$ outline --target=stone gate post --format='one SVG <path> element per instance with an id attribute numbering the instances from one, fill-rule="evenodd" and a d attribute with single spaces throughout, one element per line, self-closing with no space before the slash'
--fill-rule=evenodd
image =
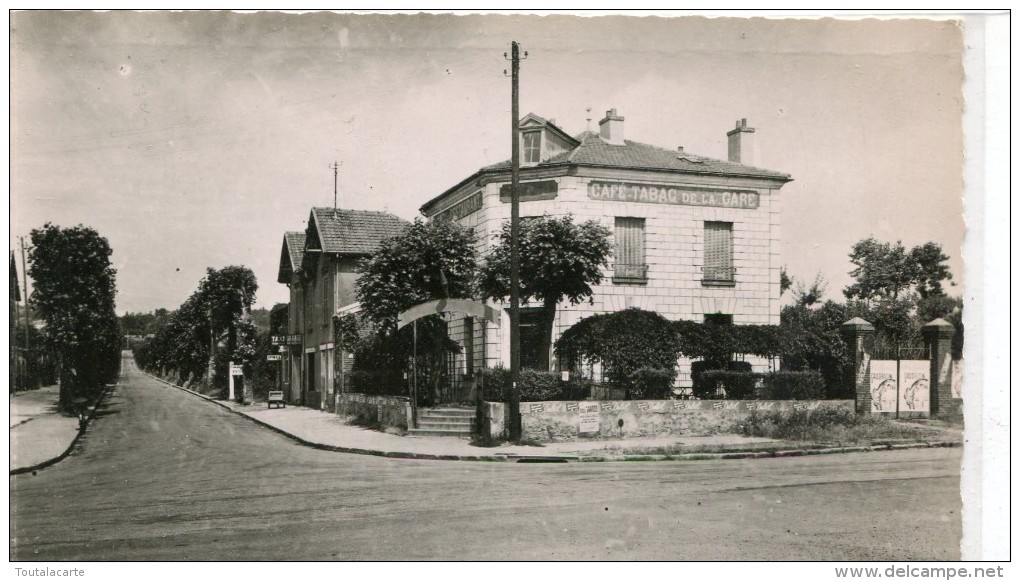
<path id="1" fill-rule="evenodd" d="M 924 325 L 921 330 L 923 338 L 929 350 L 930 366 L 930 413 L 931 417 L 947 418 L 961 415 L 960 400 L 953 399 L 951 393 L 952 371 L 951 346 L 955 328 L 952 324 L 942 319 L 938 318 Z"/>
<path id="2" fill-rule="evenodd" d="M 870 368 L 871 356 L 874 344 L 875 328 L 868 322 L 857 316 L 841 325 L 841 333 L 846 341 L 851 355 L 853 371 L 848 381 L 853 381 L 853 389 L 855 396 L 857 413 L 871 413 Z"/>

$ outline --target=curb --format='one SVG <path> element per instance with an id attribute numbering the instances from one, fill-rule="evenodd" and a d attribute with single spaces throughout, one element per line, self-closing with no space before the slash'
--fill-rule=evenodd
<path id="1" fill-rule="evenodd" d="M 328 451 L 390 458 L 424 460 L 469 461 L 504 463 L 645 462 L 756 459 L 779 458 L 806 456 L 928 448 L 945 448 L 962 447 L 962 442 L 949 441 L 884 443 L 873 445 L 750 452 L 713 452 L 666 454 L 592 455 L 519 455 L 515 454 L 485 455 L 444 455 L 403 452 L 394 452 L 337 446 L 310 441 L 232 408 L 208 396 L 203 395 L 149 374 L 139 369 L 145 375 L 167 385 L 199 397 L 308 447 Z"/>
<path id="2" fill-rule="evenodd" d="M 87 416 L 84 424 L 79 427 L 78 432 L 72 440 L 65 451 L 55 457 L 31 466 L 18 468 L 11 470 L 9 474 L 11 476 L 34 472 L 51 466 L 61 461 L 68 456 L 74 449 L 79 441 L 86 431 L 89 424 L 93 419 L 98 408 L 121 382 L 118 377 L 118 382 L 114 384 L 106 385 L 102 393 L 93 405 Z M 35 418 L 29 419 L 16 425 L 21 425 Z"/>

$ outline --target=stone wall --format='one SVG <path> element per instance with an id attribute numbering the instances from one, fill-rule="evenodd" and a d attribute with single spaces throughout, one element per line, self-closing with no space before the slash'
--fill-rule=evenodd
<path id="1" fill-rule="evenodd" d="M 588 439 L 611 439 L 653 436 L 702 436 L 716 434 L 755 411 L 786 411 L 840 408 L 853 412 L 854 400 L 774 401 L 718 400 L 631 400 L 627 401 L 579 401 L 521 402 L 522 432 L 524 439 L 540 441 L 568 441 Z M 503 418 L 506 406 L 486 402 L 492 437 L 505 437 Z"/>
<path id="2" fill-rule="evenodd" d="M 349 417 L 359 424 L 383 429 L 392 428 L 406 432 L 409 426 L 411 414 L 410 398 L 391 396 L 373 396 L 361 394 L 336 394 L 336 413 L 342 416 Z"/>

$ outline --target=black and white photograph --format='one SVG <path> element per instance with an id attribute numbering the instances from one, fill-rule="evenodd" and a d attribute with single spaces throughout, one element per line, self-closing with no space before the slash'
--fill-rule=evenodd
<path id="1" fill-rule="evenodd" d="M 206 574 L 233 574 L 221 564 L 275 562 L 668 562 L 745 575 L 762 565 L 788 578 L 1002 577 L 1009 560 L 1009 404 L 1004 331 L 1009 310 L 1007 208 L 989 205 L 1009 188 L 987 168 L 1009 148 L 986 128 L 1008 132 L 1009 106 L 989 99 L 989 79 L 1009 80 L 999 50 L 1008 43 L 1009 13 L 848 13 L 589 11 L 10 10 L 9 15 L 9 568 L 16 577 L 113 575 L 119 562 L 142 574 L 197 561 Z"/>

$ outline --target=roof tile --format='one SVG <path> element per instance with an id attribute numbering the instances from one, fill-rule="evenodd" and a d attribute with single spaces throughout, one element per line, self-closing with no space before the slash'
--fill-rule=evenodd
<path id="1" fill-rule="evenodd" d="M 375 251 L 381 242 L 403 232 L 410 225 L 407 221 L 387 212 L 316 207 L 312 209 L 319 232 L 323 252 L 342 254 L 369 254 Z"/>

